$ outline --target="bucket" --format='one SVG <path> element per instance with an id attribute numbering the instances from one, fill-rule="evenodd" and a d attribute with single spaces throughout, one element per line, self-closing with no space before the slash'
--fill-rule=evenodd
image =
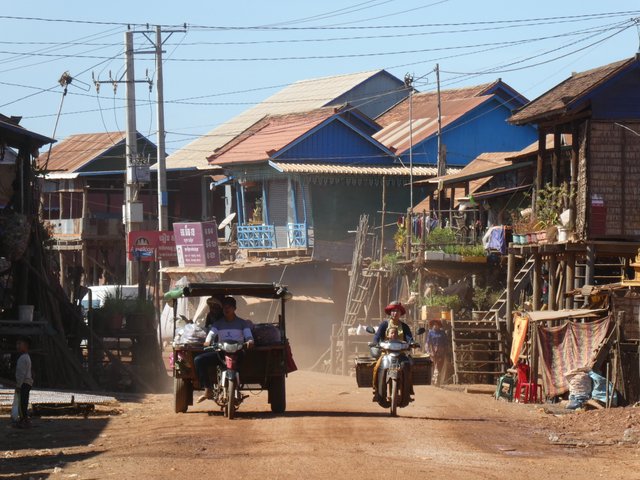
<path id="1" fill-rule="evenodd" d="M 32 322 L 33 320 L 34 306 L 32 305 L 19 305 L 18 308 L 18 314 L 19 321 L 24 322 Z"/>
<path id="2" fill-rule="evenodd" d="M 563 227 L 559 227 L 558 230 L 558 242 L 566 242 L 568 237 L 568 233 L 567 229 Z"/>

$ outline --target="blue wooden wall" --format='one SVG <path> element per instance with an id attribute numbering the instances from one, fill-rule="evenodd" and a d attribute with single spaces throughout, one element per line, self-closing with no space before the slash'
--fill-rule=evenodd
<path id="1" fill-rule="evenodd" d="M 512 151 L 518 151 L 534 142 L 537 138 L 537 130 L 532 126 L 525 126 L 521 127 L 508 124 L 506 120 L 511 115 L 511 111 L 496 99 L 492 99 L 477 107 L 443 129 L 442 141 L 446 145 L 447 155 L 447 164 L 454 165 L 466 165 L 482 153 L 489 152 Z M 413 161 L 417 164 L 437 164 L 437 139 L 435 135 L 414 146 L 413 151 Z M 408 152 L 402 155 L 403 162 L 408 163 L 409 157 Z"/>
<path id="2" fill-rule="evenodd" d="M 595 119 L 607 119 L 628 120 L 640 118 L 640 66 L 636 65 L 622 73 L 609 81 L 600 88 L 595 90 L 590 96 L 584 100 L 591 101 L 592 117 Z"/>
<path id="3" fill-rule="evenodd" d="M 358 164 L 367 165 L 393 164 L 393 158 L 377 146 L 337 119 L 334 120 L 304 138 L 296 144 L 276 157 L 276 160 L 289 160 L 304 163 L 332 163 L 348 165 Z"/>

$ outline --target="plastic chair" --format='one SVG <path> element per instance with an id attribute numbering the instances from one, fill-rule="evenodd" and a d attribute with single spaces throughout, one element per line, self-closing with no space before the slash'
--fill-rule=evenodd
<path id="1" fill-rule="evenodd" d="M 510 401 L 513 401 L 513 398 L 516 380 L 511 374 L 507 373 L 499 377 L 495 393 L 495 399 L 498 400 L 503 397 Z M 505 385 L 508 387 L 506 394 L 503 389 Z"/>
<path id="2" fill-rule="evenodd" d="M 515 401 L 522 403 L 537 403 L 542 402 L 542 385 L 533 382 L 529 382 L 529 375 L 530 369 L 528 365 L 519 362 L 516 367 L 517 371 L 517 380 L 515 390 Z"/>

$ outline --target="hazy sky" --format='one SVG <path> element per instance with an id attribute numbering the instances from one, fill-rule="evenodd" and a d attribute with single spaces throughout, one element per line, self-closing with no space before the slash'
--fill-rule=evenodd
<path id="1" fill-rule="evenodd" d="M 401 78 L 409 72 L 420 78 L 419 91 L 434 89 L 435 76 L 431 73 L 436 62 L 441 63 L 443 88 L 481 83 L 501 78 L 529 98 L 534 98 L 572 73 L 634 55 L 638 51 L 639 32 L 630 19 L 640 16 L 640 4 L 630 0 L 606 3 L 577 1 L 500 2 L 461 0 L 428 1 L 408 0 L 241 1 L 231 2 L 194 1 L 170 2 L 125 1 L 95 2 L 37 0 L 8 3 L 0 14 L 0 114 L 24 116 L 23 125 L 42 134 L 52 135 L 62 92 L 56 81 L 67 70 L 75 79 L 64 102 L 56 136 L 59 140 L 69 134 L 121 130 L 125 128 L 124 85 L 114 94 L 111 84 L 103 83 L 98 96 L 92 82 L 92 73 L 102 80 L 123 75 L 123 25 L 10 19 L 6 16 L 140 24 L 189 25 L 186 34 L 176 33 L 166 42 L 165 83 L 167 148 L 170 152 L 274 92 L 282 85 L 301 79 L 385 68 Z M 155 106 L 149 102 L 156 94 L 141 83 L 137 89 L 138 130 L 155 140 Z M 154 77 L 154 56 L 141 54 L 136 57 L 136 78 Z M 140 34 L 136 34 L 136 46 L 146 50 L 149 42 Z M 207 27 L 258 27 L 224 29 Z M 476 75 L 494 67 L 497 71 Z"/>

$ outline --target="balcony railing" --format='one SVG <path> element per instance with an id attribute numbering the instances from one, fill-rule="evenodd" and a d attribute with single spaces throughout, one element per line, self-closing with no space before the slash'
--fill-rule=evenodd
<path id="1" fill-rule="evenodd" d="M 276 248 L 275 231 L 275 227 L 272 225 L 237 225 L 237 238 L 238 248 L 245 249 L 271 249 Z"/>
<path id="2" fill-rule="evenodd" d="M 307 235 L 307 225 L 304 223 L 298 224 L 292 223 L 288 223 L 288 244 L 290 248 L 307 248 L 308 244 Z"/>

